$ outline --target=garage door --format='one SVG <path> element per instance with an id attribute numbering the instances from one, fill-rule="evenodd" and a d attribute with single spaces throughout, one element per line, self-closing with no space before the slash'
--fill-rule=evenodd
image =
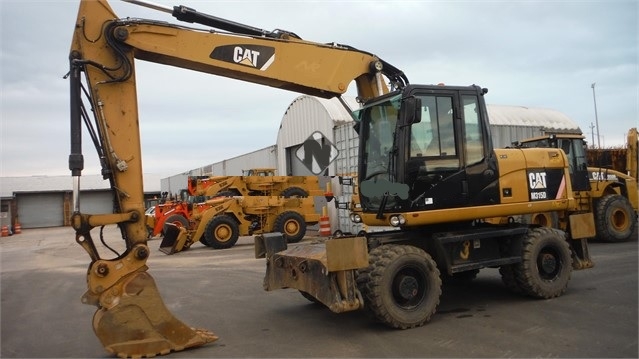
<path id="1" fill-rule="evenodd" d="M 80 201 L 80 209 L 82 213 L 91 214 L 108 214 L 113 213 L 113 197 L 111 191 L 98 191 L 94 192 L 81 192 Z"/>
<path id="2" fill-rule="evenodd" d="M 16 198 L 18 210 L 18 220 L 23 228 L 33 228 L 63 226 L 63 193 L 59 193 L 40 193 L 16 194 Z"/>

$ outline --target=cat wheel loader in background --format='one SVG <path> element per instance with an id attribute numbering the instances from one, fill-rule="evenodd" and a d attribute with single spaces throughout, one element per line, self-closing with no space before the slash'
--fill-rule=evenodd
<path id="1" fill-rule="evenodd" d="M 201 203 L 195 203 L 191 205 L 188 222 L 183 225 L 165 227 L 164 237 L 160 245 L 160 250 L 168 255 L 187 249 L 194 243 L 198 241 L 205 245 L 214 249 L 227 249 L 235 245 L 239 237 L 274 232 L 282 233 L 286 239 L 288 243 L 296 243 L 302 240 L 306 232 L 307 225 L 318 224 L 320 215 L 315 211 L 314 199 L 307 197 L 291 198 L 271 196 L 261 196 L 229 197 L 219 196 Z"/>
<path id="2" fill-rule="evenodd" d="M 188 190 L 191 195 L 211 197 L 218 196 L 272 196 L 295 197 L 324 196 L 325 192 L 321 190 L 318 176 L 275 176 L 275 169 L 251 169 L 249 175 L 241 176 L 211 176 L 207 177 L 197 176 L 188 177 Z"/>
<path id="3" fill-rule="evenodd" d="M 179 20 L 205 27 L 197 28 L 148 19 L 118 18 L 105 0 L 81 0 L 70 49 L 71 147 L 69 166 L 73 180 L 73 225 L 76 240 L 90 255 L 84 303 L 97 306 L 92 328 L 107 351 L 122 357 L 150 357 L 214 342 L 218 336 L 207 330 L 194 329 L 179 321 L 165 306 L 146 264 L 150 254 L 145 223 L 139 121 L 136 94 L 135 60 L 145 60 L 325 98 L 340 97 L 354 81 L 363 107 L 354 114 L 359 139 L 358 184 L 362 223 L 373 226 L 392 226 L 399 230 L 362 237 L 349 237 L 289 245 L 279 232 L 256 236 L 256 255 L 266 257 L 265 290 L 292 288 L 336 313 L 367 308 L 378 320 L 393 328 L 410 328 L 426 324 L 436 310 L 441 294 L 441 274 L 475 273 L 482 268 L 499 268 L 506 285 L 516 292 L 538 298 L 553 298 L 565 292 L 572 270 L 592 267 L 586 239 L 594 235 L 594 217 L 589 201 L 581 201 L 582 192 L 574 190 L 565 153 L 558 149 L 492 149 L 484 97 L 487 91 L 478 86 L 412 85 L 401 71 L 372 54 L 336 43 L 322 44 L 303 40 L 291 31 L 267 31 L 225 20 L 183 6 L 169 7 L 130 0 L 171 14 Z M 86 125 L 101 161 L 103 177 L 111 183 L 115 211 L 111 214 L 89 214 L 80 212 L 80 179 L 83 168 L 82 123 Z M 566 231 L 519 223 L 489 224 L 478 219 L 562 210 Z M 94 227 L 118 224 L 127 249 L 113 258 L 102 258 L 89 231 Z"/>
<path id="4" fill-rule="evenodd" d="M 639 181 L 639 134 L 636 128 L 629 128 L 627 135 L 626 146 L 606 148 L 593 148 L 591 145 L 587 150 L 588 163 L 595 167 L 600 167 L 604 169 L 610 169 L 627 174 Z"/>
<path id="5" fill-rule="evenodd" d="M 153 237 L 164 234 L 165 227 L 169 224 L 180 227 L 189 227 L 189 220 L 191 215 L 191 211 L 194 204 L 203 202 L 207 199 L 203 196 L 189 196 L 187 190 L 182 190 L 178 198 L 173 198 L 167 199 L 168 192 L 164 192 L 161 200 L 154 206 L 151 214 L 147 214 L 146 223 L 149 233 L 149 237 Z"/>
<path id="6" fill-rule="evenodd" d="M 156 205 L 156 209 L 152 220 L 148 220 L 147 224 L 151 229 L 151 236 L 164 235 L 167 225 L 170 224 L 197 232 L 201 222 L 193 217 L 194 208 L 200 218 L 202 209 L 210 206 L 205 203 L 208 199 L 219 196 L 231 197 L 236 196 L 269 196 L 290 198 L 297 197 L 312 197 L 323 196 L 330 200 L 329 193 L 320 190 L 320 178 L 316 176 L 275 176 L 275 169 L 257 168 L 246 171 L 244 176 L 190 176 L 187 181 L 187 189 L 181 191 L 179 200 L 170 201 Z M 243 222 L 252 222 L 251 215 L 263 211 L 261 203 L 255 203 L 259 208 L 251 208 L 251 204 L 255 202 L 247 200 L 235 204 L 232 211 L 240 228 L 253 228 L 249 230 L 243 230 L 240 235 L 251 235 L 255 233 L 265 233 L 266 228 L 275 228 L 265 219 L 257 221 L 266 225 L 257 225 L 246 226 Z M 308 219 L 307 224 L 313 224 L 318 221 L 311 214 L 306 203 L 297 210 L 302 217 Z M 269 203 L 269 213 L 275 213 L 275 203 L 281 203 L 291 210 L 293 206 L 288 204 L 284 201 L 272 199 Z M 169 252 L 173 253 L 187 247 L 194 242 L 189 238 Z M 288 238 L 291 243 L 301 240 L 300 234 L 292 235 L 288 232 Z M 169 246 L 170 241 L 165 238 L 163 248 Z"/>
<path id="7" fill-rule="evenodd" d="M 637 140 L 637 133 L 635 129 L 630 130 L 628 140 L 629 145 L 627 152 L 628 174 L 606 168 L 596 166 L 588 161 L 587 146 L 583 135 L 579 134 L 559 133 L 553 133 L 520 141 L 515 144 L 520 147 L 531 148 L 560 148 L 566 153 L 568 160 L 573 189 L 586 192 L 582 199 L 588 202 L 594 213 L 597 238 L 602 241 L 611 242 L 625 241 L 636 238 L 635 231 L 637 223 L 638 199 L 637 178 L 630 175 L 636 176 L 636 163 L 634 173 L 631 164 L 637 162 L 636 146 Z M 545 212 L 526 215 L 522 216 L 525 222 L 557 228 L 561 228 L 559 213 L 555 212 Z"/>

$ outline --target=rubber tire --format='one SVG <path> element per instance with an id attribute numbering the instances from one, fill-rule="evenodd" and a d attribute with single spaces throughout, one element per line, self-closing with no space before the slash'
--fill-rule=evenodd
<path id="1" fill-rule="evenodd" d="M 177 214 L 173 214 L 168 217 L 165 221 L 162 232 L 165 233 L 166 229 L 167 223 L 171 223 L 176 225 L 179 228 L 184 228 L 188 229 L 189 227 L 189 222 L 184 216 Z"/>
<path id="2" fill-rule="evenodd" d="M 515 269 L 516 265 L 511 264 L 509 265 L 504 265 L 499 268 L 499 272 L 501 276 L 502 281 L 507 288 L 512 292 L 516 294 L 523 294 L 523 291 L 517 281 L 515 273 Z"/>
<path id="3" fill-rule="evenodd" d="M 274 232 L 280 232 L 286 239 L 287 243 L 297 243 L 302 240 L 306 233 L 306 223 L 302 215 L 293 211 L 286 211 L 277 216 L 274 223 Z"/>
<path id="4" fill-rule="evenodd" d="M 280 197 L 291 198 L 295 197 L 302 198 L 308 197 L 308 192 L 305 190 L 299 187 L 290 187 L 285 189 L 280 193 Z"/>
<path id="5" fill-rule="evenodd" d="M 570 248 L 563 232 L 547 227 L 531 228 L 523 239 L 522 248 L 522 262 L 513 266 L 516 281 L 524 294 L 534 297 L 547 299 L 560 296 L 565 292 L 572 273 L 572 260 Z M 544 260 L 548 265 L 552 268 L 544 268 Z"/>
<path id="6" fill-rule="evenodd" d="M 421 326 L 428 322 L 435 312 L 440 300 L 441 292 L 441 282 L 440 273 L 434 260 L 423 250 L 413 246 L 407 245 L 388 244 L 370 250 L 370 266 L 358 272 L 357 281 L 358 287 L 366 303 L 366 307 L 377 320 L 393 328 L 406 329 Z M 404 285 L 404 290 L 408 289 L 409 293 L 404 293 L 413 298 L 403 297 L 399 294 L 400 284 Z M 404 282 L 400 283 L 403 278 Z"/>
<path id="7" fill-rule="evenodd" d="M 232 217 L 222 214 L 212 218 L 207 225 L 205 230 L 204 237 L 207 245 L 215 249 L 225 249 L 233 247 L 236 243 L 239 237 L 239 225 Z"/>
<path id="8" fill-rule="evenodd" d="M 626 197 L 615 194 L 603 196 L 598 202 L 596 208 L 596 213 L 595 217 L 597 237 L 600 240 L 607 242 L 619 242 L 628 241 L 633 235 L 636 225 L 636 218 L 635 213 L 629 201 Z"/>

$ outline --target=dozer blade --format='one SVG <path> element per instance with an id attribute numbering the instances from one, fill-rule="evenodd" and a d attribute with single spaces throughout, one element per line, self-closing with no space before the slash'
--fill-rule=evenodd
<path id="1" fill-rule="evenodd" d="M 165 254 L 170 255 L 183 250 L 187 241 L 188 238 L 186 229 L 178 227 L 172 224 L 165 225 L 165 232 L 159 250 Z"/>
<path id="2" fill-rule="evenodd" d="M 160 295 L 154 280 L 149 274 L 144 271 L 134 273 L 123 279 L 104 294 L 101 301 L 117 303 L 109 308 L 103 306 L 95 314 L 93 320 L 94 331 L 104 346 L 106 350 L 122 358 L 131 358 L 152 357 L 203 345 L 214 341 L 219 338 L 211 331 L 190 328 L 173 316 L 166 307 Z"/>

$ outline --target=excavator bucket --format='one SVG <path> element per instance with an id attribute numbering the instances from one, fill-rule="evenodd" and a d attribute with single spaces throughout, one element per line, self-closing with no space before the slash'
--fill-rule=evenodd
<path id="1" fill-rule="evenodd" d="M 172 224 L 168 223 L 165 226 L 165 232 L 159 250 L 165 254 L 170 255 L 179 252 L 188 248 L 186 245 L 188 238 L 186 229 L 178 227 Z"/>
<path id="2" fill-rule="evenodd" d="M 172 315 L 163 302 L 161 298 L 154 280 L 146 271 L 139 271 L 129 275 L 118 282 L 103 295 L 101 302 L 112 302 L 117 303 L 111 307 L 101 307 L 95 314 L 93 320 L 94 331 L 104 346 L 106 350 L 122 358 L 131 358 L 152 357 L 203 345 L 219 339 L 216 335 L 209 331 L 190 328 Z M 113 297 L 105 299 L 104 295 Z"/>

